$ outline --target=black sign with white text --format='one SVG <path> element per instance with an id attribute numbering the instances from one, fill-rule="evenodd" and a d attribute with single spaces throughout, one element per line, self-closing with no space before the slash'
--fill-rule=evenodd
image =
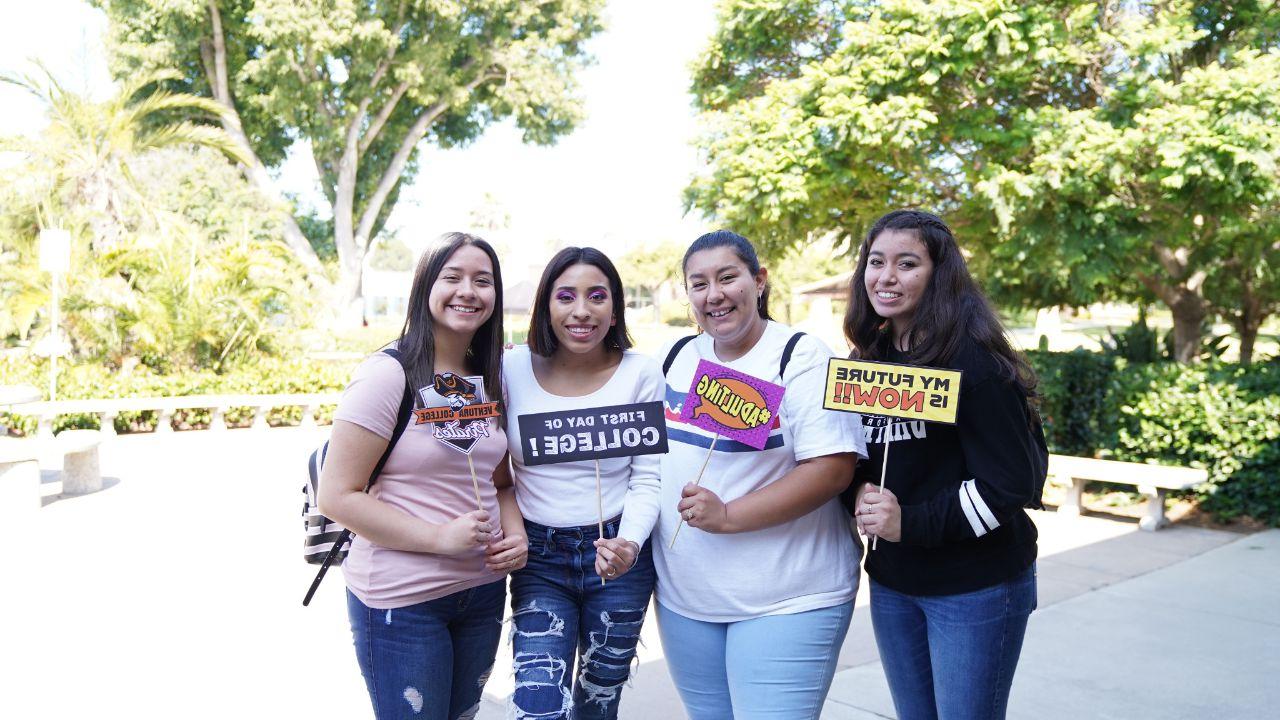
<path id="1" fill-rule="evenodd" d="M 666 426 L 661 401 L 643 403 L 521 415 L 517 417 L 523 445 L 524 464 L 528 466 L 641 455 L 666 453 L 668 449 Z"/>

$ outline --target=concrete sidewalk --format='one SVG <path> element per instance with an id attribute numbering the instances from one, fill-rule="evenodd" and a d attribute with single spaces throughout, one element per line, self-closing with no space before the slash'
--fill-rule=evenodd
<path id="1" fill-rule="evenodd" d="M 47 505 L 32 517 L 11 523 L 0 615 L 0 718 L 251 718 L 364 719 L 372 716 L 350 644 L 340 572 L 330 575 L 310 608 L 299 605 L 313 570 L 300 561 L 300 496 L 306 452 L 326 436 L 322 429 L 177 433 L 167 437 L 129 436 L 108 440 L 101 450 L 107 489 L 91 496 L 58 499 L 56 482 L 46 483 Z M 1151 535 L 1121 521 L 1033 513 L 1041 532 L 1040 610 L 1034 615 L 1012 696 L 1011 717 L 1046 718 L 1259 717 L 1280 706 L 1280 691 L 1271 680 L 1280 669 L 1280 530 L 1249 536 L 1179 526 Z M 893 717 L 862 594 L 823 718 Z M 683 718 L 683 712 L 667 672 L 653 622 L 642 630 L 641 665 L 621 704 L 623 720 Z M 510 650 L 502 648 L 479 717 L 499 719 L 511 687 Z"/>
<path id="2" fill-rule="evenodd" d="M 1243 719 L 1270 716 L 1280 704 L 1280 690 L 1274 681 L 1280 674 L 1280 530 L 1233 538 L 1231 542 L 1144 573 L 1134 563 L 1157 561 L 1161 543 L 1191 554 L 1216 540 L 1205 531 L 1178 527 L 1155 534 L 1131 534 L 1046 558 L 1038 565 L 1042 588 L 1040 609 L 1032 616 L 1011 696 L 1009 717 L 1047 720 L 1084 718 Z M 838 672 L 822 717 L 834 720 L 861 720 L 896 717 L 880 663 L 876 661 Z M 1102 579 L 1125 566 L 1138 570 L 1131 578 L 1074 593 L 1079 582 L 1065 577 Z"/>

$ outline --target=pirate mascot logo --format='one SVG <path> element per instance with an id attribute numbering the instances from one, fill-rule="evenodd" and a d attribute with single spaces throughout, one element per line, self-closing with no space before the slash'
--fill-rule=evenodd
<path id="1" fill-rule="evenodd" d="M 422 409 L 416 410 L 417 424 L 432 423 L 433 436 L 453 449 L 469 455 L 478 440 L 489 436 L 489 418 L 497 415 L 497 403 L 489 402 L 485 396 L 483 378 L 479 376 L 463 377 L 451 372 L 435 374 L 433 385 L 419 390 L 423 405 Z"/>

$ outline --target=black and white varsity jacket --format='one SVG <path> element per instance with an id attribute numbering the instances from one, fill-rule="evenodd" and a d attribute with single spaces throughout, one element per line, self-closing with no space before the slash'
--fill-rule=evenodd
<path id="1" fill-rule="evenodd" d="M 862 482 L 879 483 L 886 438 L 891 442 L 885 486 L 896 494 L 902 507 L 902 537 L 900 542 L 879 541 L 876 550 L 867 553 L 866 570 L 874 580 L 896 591 L 914 595 L 947 595 L 974 591 L 1006 581 L 1026 569 L 1037 558 L 1037 530 L 1022 508 L 1038 501 L 1048 457 L 1039 421 L 1031 422 L 1025 394 L 1016 383 L 1005 380 L 994 357 L 971 340 L 962 345 L 947 367 L 963 372 L 956 425 L 864 415 L 864 428 L 870 460 L 859 463 L 847 499 Z M 895 352 L 884 360 L 905 364 L 906 355 Z"/>

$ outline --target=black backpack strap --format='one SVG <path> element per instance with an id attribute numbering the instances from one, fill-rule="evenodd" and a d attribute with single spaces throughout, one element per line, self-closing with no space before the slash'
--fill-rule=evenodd
<path id="1" fill-rule="evenodd" d="M 381 351 L 394 358 L 400 363 L 406 374 L 406 379 L 392 434 L 389 439 L 387 447 L 372 471 L 370 478 L 366 486 L 365 493 L 373 485 L 383 469 L 396 444 L 407 428 L 409 416 L 413 409 L 414 399 L 408 375 L 408 368 L 404 367 L 402 354 L 395 348 L 387 348 Z"/>
<path id="2" fill-rule="evenodd" d="M 395 425 L 387 446 L 374 468 L 364 490 L 366 494 L 380 475 L 396 444 L 407 428 L 409 415 L 413 408 L 413 395 L 408 376 L 408 369 L 404 367 L 406 378 L 400 404 L 397 413 Z M 352 534 L 349 529 L 344 528 L 328 552 L 304 598 L 303 605 L 308 605 L 322 580 L 342 548 L 349 540 Z M 381 351 L 394 358 L 403 365 L 403 358 L 396 348 L 387 348 Z M 327 443 L 325 449 L 327 455 Z"/>
<path id="3" fill-rule="evenodd" d="M 805 334 L 804 332 L 795 332 L 789 339 L 784 348 L 781 358 L 778 377 L 781 381 L 794 350 L 799 341 Z"/>
<path id="4" fill-rule="evenodd" d="M 663 372 L 664 378 L 668 373 L 671 366 L 678 355 L 685 346 L 697 337 L 696 335 L 690 335 L 681 338 L 675 342 L 668 354 L 663 364 Z"/>

